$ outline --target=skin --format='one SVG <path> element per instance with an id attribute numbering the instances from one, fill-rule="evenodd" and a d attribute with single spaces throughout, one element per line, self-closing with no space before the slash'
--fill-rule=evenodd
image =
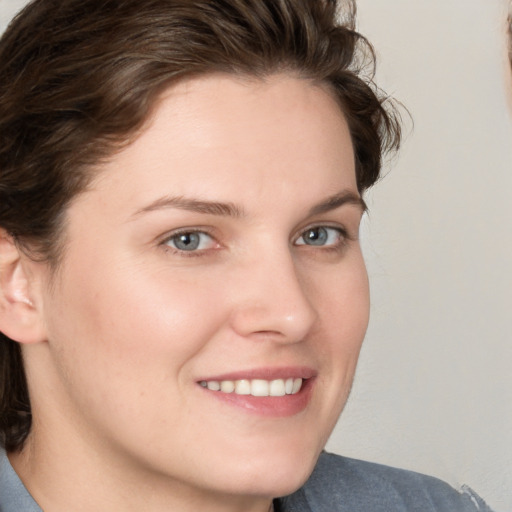
<path id="1" fill-rule="evenodd" d="M 167 91 L 143 133 L 134 143 L 101 166 L 91 189 L 74 199 L 66 215 L 64 259 L 51 286 L 49 268 L 19 255 L 19 290 L 36 326 L 22 341 L 34 415 L 33 430 L 23 451 L 9 457 L 31 493 L 44 510 L 267 511 L 273 497 L 291 493 L 307 479 L 348 397 L 368 318 L 369 302 L 367 276 L 357 236 L 363 208 L 357 191 L 350 134 L 339 106 L 326 89 L 295 77 L 278 74 L 263 81 L 215 75 L 184 81 Z M 200 386 L 197 380 L 226 373 L 277 367 L 308 367 L 314 374 L 309 402 L 299 413 L 282 416 L 266 415 L 227 403 Z M 203 231 L 199 251 L 178 251 L 172 237 L 181 228 Z M 189 205 L 176 205 L 176 198 L 224 203 L 232 211 L 202 212 Z M 328 226 L 329 239 L 324 246 L 305 245 L 303 233 L 316 226 Z M 326 211 L 310 211 L 340 193 L 351 200 Z"/>

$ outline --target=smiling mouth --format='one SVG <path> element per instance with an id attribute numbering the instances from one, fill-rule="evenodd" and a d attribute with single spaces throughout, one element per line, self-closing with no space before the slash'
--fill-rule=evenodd
<path id="1" fill-rule="evenodd" d="M 295 395 L 301 390 L 303 383 L 303 378 L 289 378 L 285 379 L 276 379 L 272 380 L 256 379 L 224 380 L 220 381 L 212 380 L 198 382 L 203 387 L 209 390 L 227 394 L 231 393 L 237 395 L 249 395 L 257 397 L 278 397 L 288 395 Z"/>

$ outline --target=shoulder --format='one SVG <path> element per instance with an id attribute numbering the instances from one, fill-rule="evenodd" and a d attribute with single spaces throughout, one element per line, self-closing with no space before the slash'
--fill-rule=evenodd
<path id="1" fill-rule="evenodd" d="M 36 503 L 32 498 L 15 472 L 10 463 L 5 451 L 0 446 L 0 512 L 42 512 Z"/>
<path id="2" fill-rule="evenodd" d="M 331 454 L 322 453 L 313 473 L 304 486 L 292 495 L 281 500 L 281 511 L 286 512 L 331 512 L 341 510 L 353 512 L 365 511 L 380 512 L 491 512 L 481 499 L 468 488 L 461 492 L 455 490 L 447 484 L 435 478 L 413 472 Z"/>

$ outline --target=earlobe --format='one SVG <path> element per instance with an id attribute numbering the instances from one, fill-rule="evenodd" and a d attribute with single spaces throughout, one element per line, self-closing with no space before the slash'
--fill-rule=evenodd
<path id="1" fill-rule="evenodd" d="M 19 249 L 11 236 L 0 228 L 0 331 L 11 339 L 23 343 L 35 343 L 44 340 L 44 331 L 42 327 L 42 321 L 35 296 L 34 276 L 28 270 L 29 260 Z"/>

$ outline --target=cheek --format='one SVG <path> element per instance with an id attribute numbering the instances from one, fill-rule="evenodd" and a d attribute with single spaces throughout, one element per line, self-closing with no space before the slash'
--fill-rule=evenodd
<path id="1" fill-rule="evenodd" d="M 86 378 L 99 379 L 105 374 L 120 380 L 133 381 L 138 378 L 145 379 L 149 373 L 153 380 L 159 381 L 183 367 L 203 346 L 216 330 L 222 321 L 221 305 L 216 301 L 212 283 L 190 283 L 164 270 L 150 273 L 143 266 L 127 269 L 120 265 L 115 268 L 105 265 L 102 272 L 92 269 L 87 272 L 67 272 L 62 281 L 64 284 L 53 301 L 56 307 L 52 312 L 49 330 L 51 339 L 66 355 L 65 365 L 87 369 Z"/>
<path id="2" fill-rule="evenodd" d="M 326 378 L 326 386 L 331 387 L 340 410 L 349 393 L 361 348 L 368 324 L 369 316 L 369 288 L 366 270 L 362 257 L 355 257 L 348 263 L 340 268 L 338 272 L 333 272 L 328 280 L 326 279 L 323 286 L 318 292 L 318 299 L 322 330 L 325 335 L 319 337 L 316 348 L 325 362 L 326 373 L 322 376 Z"/>
<path id="3" fill-rule="evenodd" d="M 97 430 L 131 443 L 139 434 L 162 424 L 162 432 L 181 426 L 174 424 L 188 406 L 187 398 L 196 355 L 204 349 L 222 323 L 222 304 L 216 301 L 212 283 L 189 283 L 170 275 L 166 270 L 150 274 L 142 268 L 111 268 L 108 272 L 105 266 L 103 271 L 67 272 L 55 293 L 48 310 L 50 350 L 54 387 L 59 390 L 60 402 L 69 404 L 68 411 L 82 417 Z M 117 424 L 128 424 L 128 428 L 118 431 Z"/>
<path id="4" fill-rule="evenodd" d="M 355 251 L 351 257 L 336 269 L 322 276 L 321 285 L 317 287 L 314 293 L 324 330 L 328 333 L 330 339 L 339 350 L 357 355 L 368 325 L 370 300 L 369 299 L 369 284 L 365 265 L 360 251 Z"/>
<path id="5" fill-rule="evenodd" d="M 319 358 L 321 370 L 317 378 L 316 392 L 319 399 L 315 403 L 315 414 L 317 425 L 321 426 L 320 431 L 319 446 L 324 446 L 344 407 L 350 392 L 360 350 L 368 324 L 369 308 L 369 289 L 367 275 L 363 259 L 356 253 L 354 257 L 346 260 L 336 268 L 315 280 L 317 285 L 312 287 L 311 296 L 319 313 L 319 331 L 311 339 L 315 355 Z"/>

